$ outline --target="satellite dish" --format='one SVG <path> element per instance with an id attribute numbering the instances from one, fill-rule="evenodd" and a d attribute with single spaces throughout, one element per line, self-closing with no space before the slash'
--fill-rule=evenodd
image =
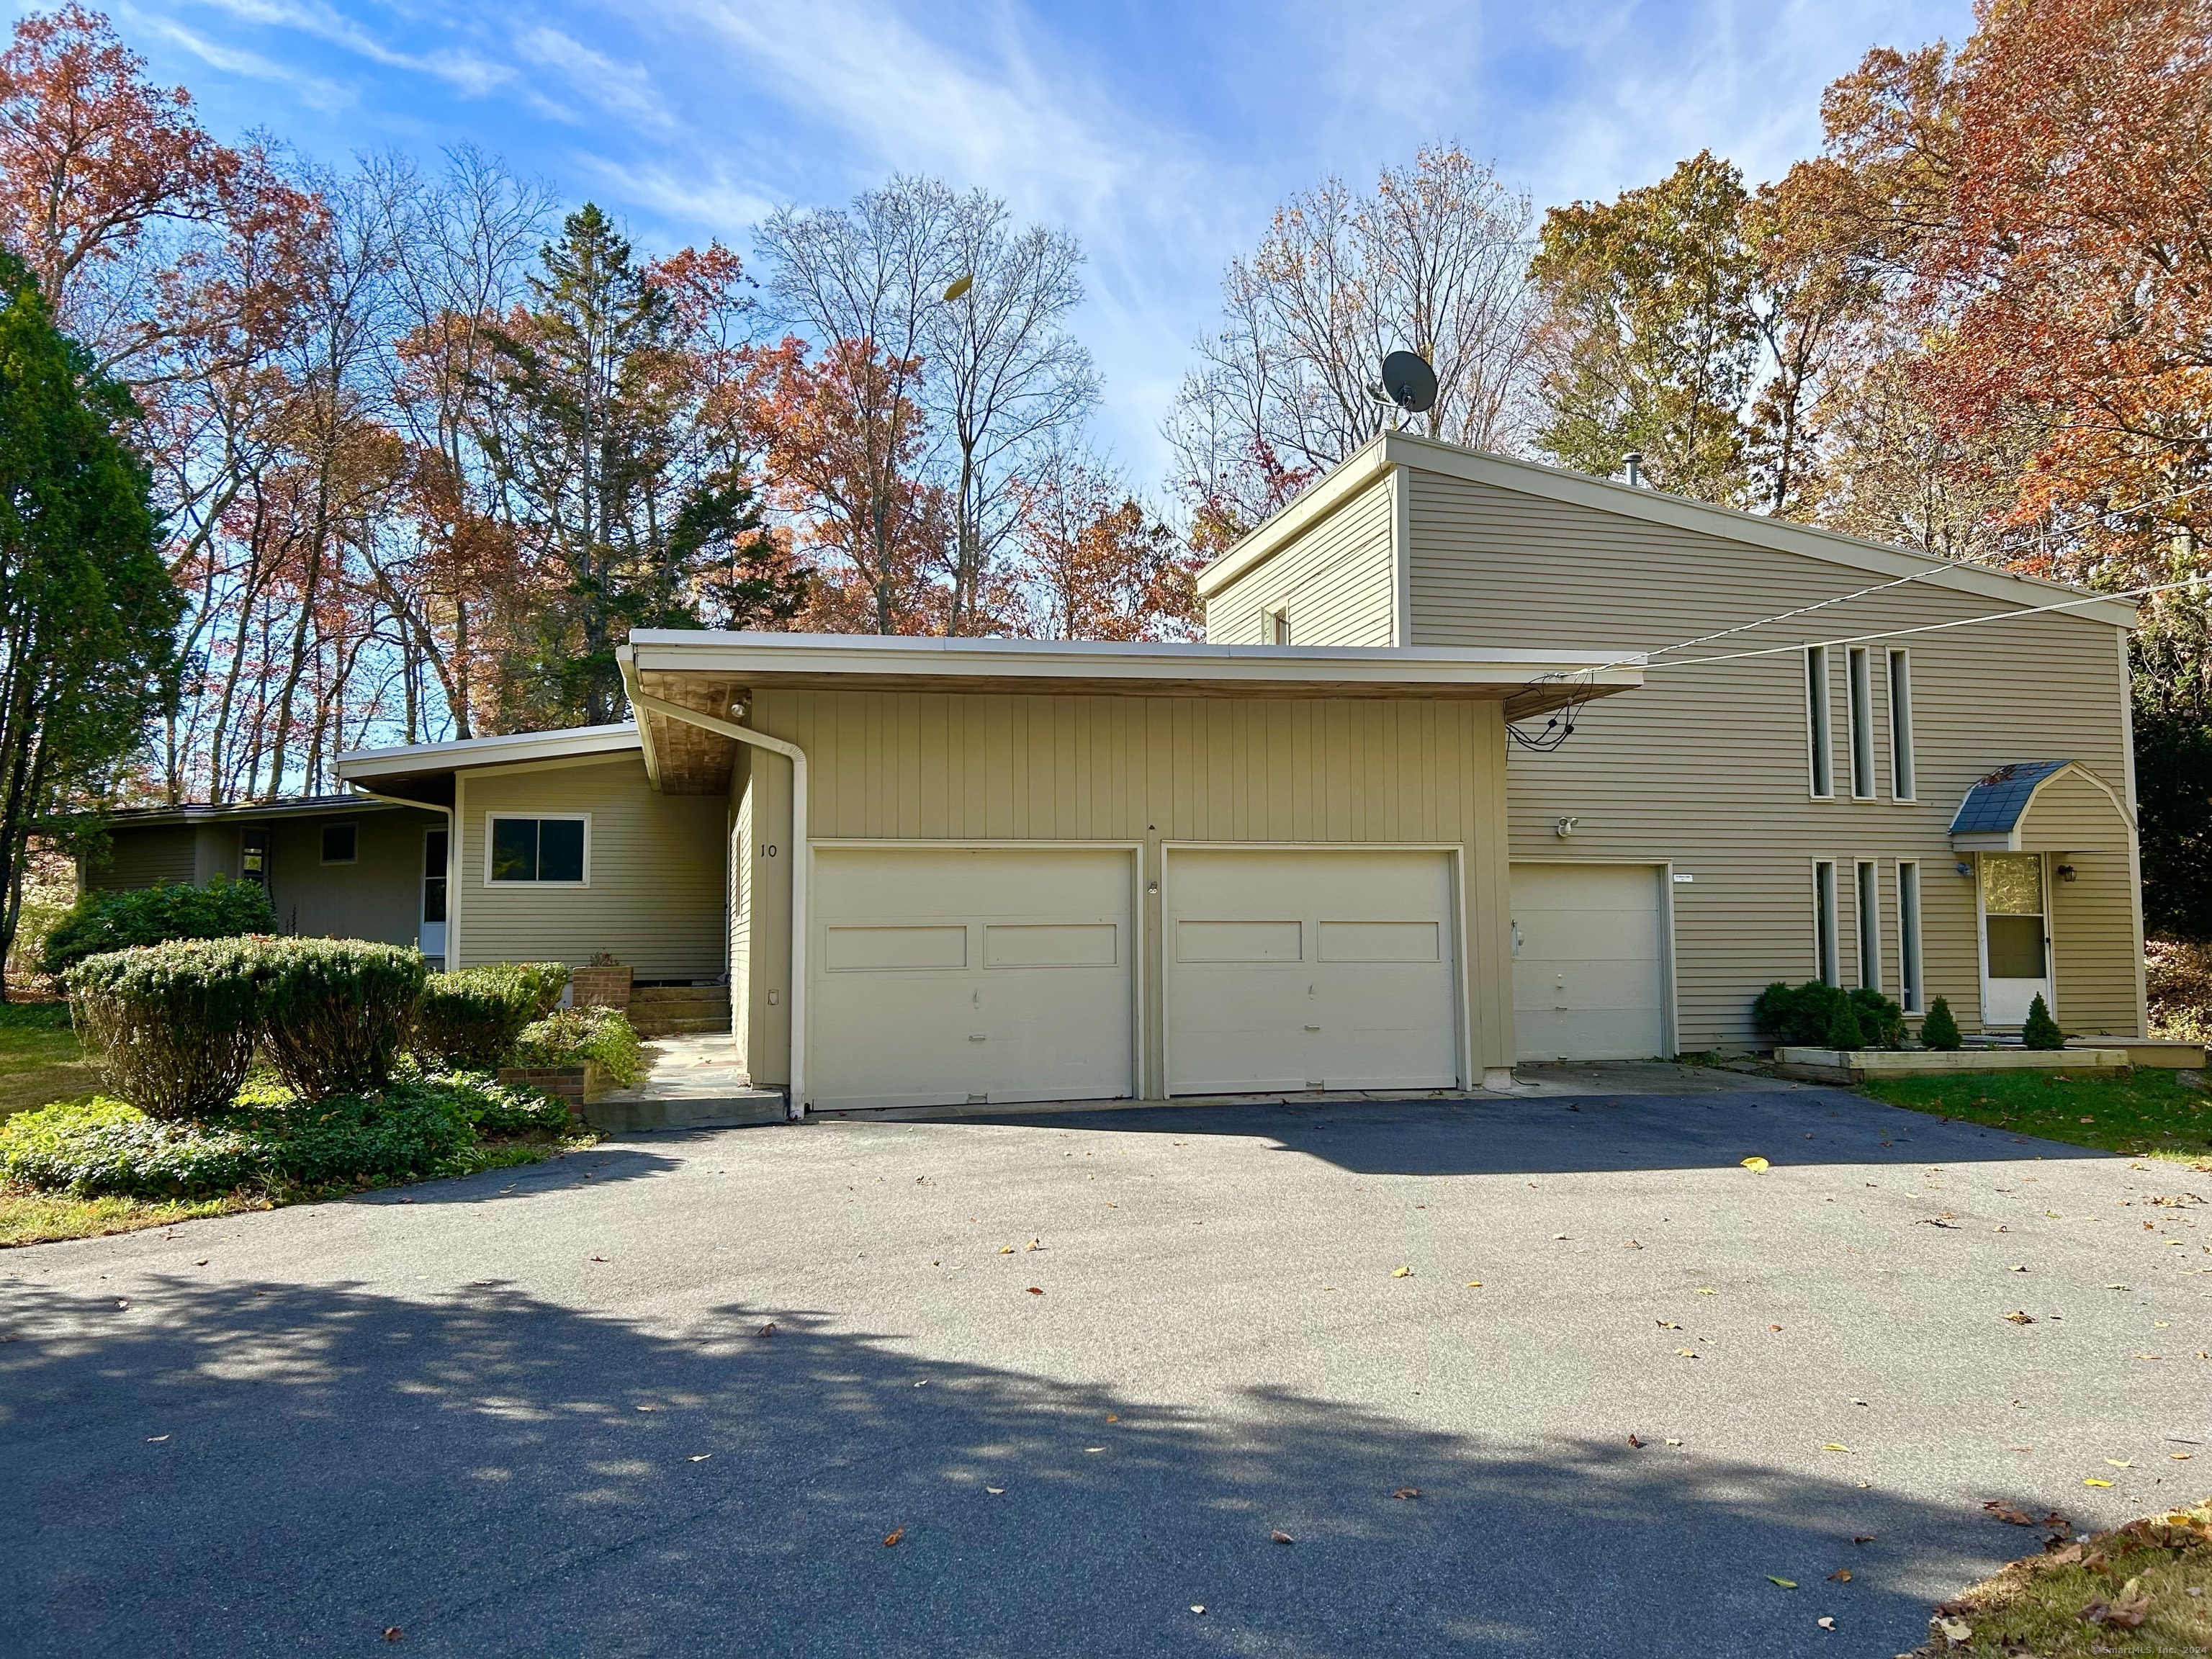
<path id="1" fill-rule="evenodd" d="M 1408 413 L 1422 413 L 1432 407 L 1439 390 L 1435 374 L 1429 362 L 1414 352 L 1401 349 L 1390 353 L 1382 362 L 1381 386 L 1389 400 Z"/>

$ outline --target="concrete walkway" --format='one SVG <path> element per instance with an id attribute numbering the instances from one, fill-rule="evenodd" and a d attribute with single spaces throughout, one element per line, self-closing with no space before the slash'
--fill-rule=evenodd
<path id="1" fill-rule="evenodd" d="M 613 1091 L 586 1108 L 586 1120 L 605 1131 L 622 1133 L 661 1129 L 696 1129 L 744 1127 L 783 1121 L 785 1097 L 780 1090 L 753 1088 L 740 1061 L 732 1034 L 725 1032 L 669 1036 L 646 1042 L 647 1074 L 638 1085 Z"/>

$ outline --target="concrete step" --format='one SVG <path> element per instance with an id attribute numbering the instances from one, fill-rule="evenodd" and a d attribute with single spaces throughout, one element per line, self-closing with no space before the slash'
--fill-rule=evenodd
<path id="1" fill-rule="evenodd" d="M 732 1020 L 728 1011 L 687 1016 L 641 1016 L 634 1009 L 630 1016 L 633 1025 L 641 1037 L 647 1040 L 671 1036 L 728 1033 L 732 1029 Z"/>
<path id="2" fill-rule="evenodd" d="M 584 1107 L 586 1120 L 597 1128 L 611 1133 L 746 1127 L 779 1123 L 787 1120 L 783 1092 L 774 1090 L 736 1090 L 716 1097 L 643 1099 L 607 1098 Z"/>

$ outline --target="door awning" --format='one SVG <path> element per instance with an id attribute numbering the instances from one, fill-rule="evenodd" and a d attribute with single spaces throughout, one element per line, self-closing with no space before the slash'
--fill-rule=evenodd
<path id="1" fill-rule="evenodd" d="M 1967 791 L 1949 828 L 1953 848 L 1958 851 L 2088 854 L 2125 850 L 2135 823 L 2121 793 L 2092 769 L 2074 760 L 2046 760 L 2008 763 L 1982 777 Z"/>

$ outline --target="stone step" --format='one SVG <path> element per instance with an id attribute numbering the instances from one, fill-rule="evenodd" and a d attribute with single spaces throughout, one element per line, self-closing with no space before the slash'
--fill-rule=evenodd
<path id="1" fill-rule="evenodd" d="M 642 1017 L 634 1009 L 631 1014 L 632 1024 L 641 1037 L 647 1039 L 680 1035 L 728 1033 L 732 1029 L 731 1017 L 726 1009 L 718 1013 L 671 1017 Z"/>
<path id="2" fill-rule="evenodd" d="M 703 1129 L 777 1124 L 787 1120 L 783 1092 L 773 1090 L 735 1089 L 720 1097 L 653 1099 L 610 1098 L 586 1106 L 585 1118 L 595 1127 L 612 1133 L 668 1129 Z"/>

